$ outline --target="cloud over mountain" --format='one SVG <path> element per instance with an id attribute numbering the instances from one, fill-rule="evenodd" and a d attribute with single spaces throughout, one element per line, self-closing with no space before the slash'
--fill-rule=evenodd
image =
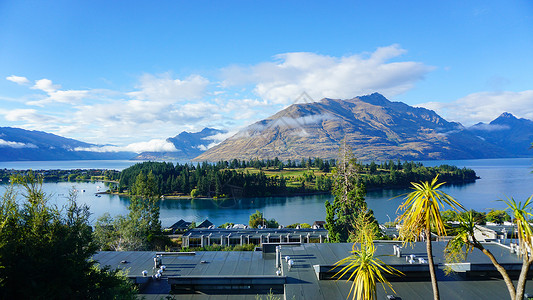
<path id="1" fill-rule="evenodd" d="M 378 48 L 373 52 L 340 57 L 335 57 L 306 52 L 284 53 L 275 56 L 276 61 L 262 63 L 249 67 L 229 67 L 224 70 L 224 84 L 228 86 L 249 83 L 255 84 L 254 91 L 260 96 L 275 103 L 292 103 L 297 95 L 305 91 L 312 97 L 317 99 L 325 97 L 336 98 L 348 98 L 356 94 L 366 94 L 378 91 L 387 96 L 394 96 L 402 93 L 412 88 L 415 83 L 420 80 L 434 68 L 419 62 L 390 62 L 392 58 L 397 58 L 407 52 L 398 45 Z"/>
<path id="2" fill-rule="evenodd" d="M 129 86 L 116 87 L 110 84 L 111 88 L 91 87 L 65 88 L 54 80 L 47 78 L 33 79 L 18 75 L 6 76 L 6 80 L 19 85 L 18 89 L 26 89 L 27 94 L 16 99 L 9 99 L 17 106 L 0 108 L 0 115 L 11 125 L 33 130 L 42 130 L 87 141 L 96 144 L 114 144 L 120 147 L 128 147 L 140 141 L 162 140 L 180 131 L 197 131 L 207 126 L 236 132 L 246 125 L 263 119 L 297 101 L 304 92 L 310 96 L 308 100 L 324 98 L 346 99 L 358 95 L 379 92 L 388 97 L 399 95 L 411 89 L 435 68 L 422 62 L 402 59 L 408 51 L 397 44 L 393 44 L 366 52 L 341 56 L 332 56 L 309 52 L 292 52 L 275 55 L 273 59 L 246 66 L 233 66 L 207 71 L 203 74 L 194 73 L 177 76 L 171 72 L 141 75 Z M 420 105 L 434 110 L 447 118 L 469 125 L 482 121 L 490 121 L 503 111 L 508 111 L 518 116 L 533 119 L 533 90 L 519 92 L 481 92 L 472 94 L 450 103 L 425 103 Z M 306 135 L 305 131 L 293 134 Z"/>
<path id="3" fill-rule="evenodd" d="M 486 122 L 495 119 L 504 111 L 510 112 L 519 117 L 533 119 L 533 90 L 526 90 L 519 92 L 504 91 L 490 92 L 481 92 L 470 94 L 464 97 L 448 103 L 436 102 L 430 102 L 419 104 L 419 106 L 434 110 L 438 112 L 445 117 L 450 120 L 456 121 L 468 126 L 480 122 Z"/>

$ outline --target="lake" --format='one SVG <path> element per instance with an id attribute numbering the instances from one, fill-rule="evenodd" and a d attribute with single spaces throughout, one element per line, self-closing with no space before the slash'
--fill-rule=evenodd
<path id="1" fill-rule="evenodd" d="M 169 226 L 180 219 L 199 222 L 207 218 L 216 225 L 228 222 L 248 224 L 250 214 L 259 209 L 267 219 L 274 218 L 281 224 L 287 225 L 299 222 L 312 223 L 316 220 L 325 220 L 324 202 L 333 200 L 331 195 L 313 195 L 311 196 L 276 197 L 237 199 L 221 201 L 196 199 L 192 200 L 162 200 L 160 217 L 163 226 Z M 448 164 L 474 169 L 481 178 L 474 183 L 463 185 L 446 186 L 441 189 L 455 198 L 468 208 L 487 212 L 492 208 L 504 208 L 505 204 L 496 200 L 511 197 L 522 201 L 533 194 L 533 160 L 529 158 L 508 159 L 461 160 L 451 161 L 423 161 L 426 166 Z M 105 188 L 102 182 L 61 182 L 57 183 L 44 183 L 44 190 L 51 195 L 51 201 L 60 205 L 64 204 L 69 191 L 73 187 L 79 191 L 78 200 L 89 205 L 93 214 L 93 221 L 106 212 L 114 215 L 127 213 L 128 199 L 114 195 L 104 195 L 97 197 L 94 193 Z M 0 168 L 19 169 L 50 169 L 103 168 L 120 170 L 138 162 L 134 161 L 66 161 L 64 162 L 0 162 Z M 366 198 L 368 205 L 373 210 L 379 222 L 386 222 L 398 216 L 396 210 L 404 199 L 395 197 L 406 193 L 410 190 L 386 189 L 377 191 L 369 191 Z"/>

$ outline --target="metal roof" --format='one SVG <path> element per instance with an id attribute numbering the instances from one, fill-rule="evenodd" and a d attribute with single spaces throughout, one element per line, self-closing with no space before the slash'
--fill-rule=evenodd
<path id="1" fill-rule="evenodd" d="M 199 280 L 204 282 L 218 280 L 227 280 L 222 285 L 229 284 L 230 279 L 244 284 L 256 280 L 275 284 L 276 277 L 275 255 L 258 252 L 215 252 L 203 251 L 192 253 L 166 253 L 161 261 L 167 268 L 163 274 L 164 279 L 177 278 L 183 282 L 187 280 Z M 285 299 L 347 299 L 351 283 L 344 280 L 319 280 L 316 266 L 322 266 L 325 270 L 339 260 L 349 255 L 353 244 L 335 244 L 331 243 L 319 244 L 294 244 L 281 246 L 281 257 L 290 256 L 294 263 L 290 271 L 286 261 L 282 261 Z M 446 276 L 442 270 L 444 263 L 443 252 L 446 242 L 433 242 L 433 249 L 438 270 L 439 287 L 442 299 L 507 299 L 509 296 L 503 280 L 490 276 L 477 276 L 469 278 L 459 274 Z M 154 257 L 157 252 L 99 252 L 93 256 L 102 266 L 109 265 L 113 268 L 128 269 L 130 276 L 142 278 L 141 272 L 147 269 L 149 276 L 154 273 Z M 378 285 L 378 299 L 386 299 L 387 294 L 394 294 L 404 299 L 433 299 L 429 274 L 425 272 L 424 278 L 413 279 L 409 276 L 390 279 L 396 293 L 386 292 Z M 425 268 L 427 264 L 409 263 L 404 256 L 412 255 L 427 259 L 425 243 L 413 243 L 402 248 L 401 257 L 393 256 L 393 245 L 402 245 L 398 242 L 378 241 L 376 245 L 376 253 L 385 263 L 399 267 L 411 268 L 416 267 Z M 237 294 L 228 290 L 222 290 L 217 293 L 191 294 L 174 294 L 175 299 L 256 299 L 257 293 Z M 500 263 L 510 265 L 521 265 L 521 260 L 506 247 L 495 243 L 489 243 L 484 246 L 493 253 Z M 167 295 L 171 287 L 165 280 L 159 281 L 154 280 L 145 286 L 141 293 L 148 299 L 158 299 Z M 478 266 L 484 272 L 491 268 L 490 260 L 477 249 L 468 256 L 467 261 L 473 266 L 473 270 Z M 525 293 L 533 293 L 533 286 L 529 281 Z"/>
<path id="2" fill-rule="evenodd" d="M 254 228 L 240 229 L 236 228 L 236 229 L 230 228 L 232 229 L 216 228 L 211 229 L 203 228 L 196 228 L 187 231 L 183 235 L 189 236 L 193 238 L 198 238 L 202 236 L 202 235 L 207 236 L 209 235 L 218 237 L 230 235 L 235 237 L 243 235 L 245 236 L 249 235 L 253 237 L 258 237 L 262 235 L 288 235 L 286 234 L 295 235 L 305 235 L 309 234 L 313 236 L 318 236 L 320 235 L 325 236 L 329 233 L 326 229 L 320 228 L 322 229 L 303 228 L 299 229 L 291 228 L 270 228 L 258 229 Z"/>

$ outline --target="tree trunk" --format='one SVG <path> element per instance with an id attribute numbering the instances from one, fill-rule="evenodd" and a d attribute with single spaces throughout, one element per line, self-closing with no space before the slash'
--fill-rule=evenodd
<path id="1" fill-rule="evenodd" d="M 433 258 L 432 252 L 431 237 L 430 228 L 428 224 L 425 231 L 426 235 L 426 248 L 428 257 L 429 269 L 431 277 L 432 288 L 433 290 L 434 300 L 439 300 L 440 298 L 437 281 L 435 268 Z"/>
<path id="2" fill-rule="evenodd" d="M 523 259 L 523 263 L 519 279 L 517 285 L 515 300 L 516 299 L 522 300 L 524 296 L 525 287 L 527 276 L 531 263 L 533 262 L 532 259 L 529 259 L 527 253 L 525 253 Z"/>
<path id="3" fill-rule="evenodd" d="M 514 285 L 508 274 L 503 266 L 501 266 L 491 252 L 475 241 L 474 240 L 473 246 L 477 248 L 481 251 L 487 256 L 488 256 L 492 263 L 496 268 L 502 276 L 508 289 L 510 295 L 510 299 L 515 299 L 516 293 Z"/>

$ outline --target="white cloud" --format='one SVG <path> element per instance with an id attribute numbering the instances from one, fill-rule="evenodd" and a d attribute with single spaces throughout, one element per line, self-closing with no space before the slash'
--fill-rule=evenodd
<path id="1" fill-rule="evenodd" d="M 377 91 L 389 95 L 395 95 L 409 89 L 433 68 L 417 62 L 390 62 L 407 51 L 396 45 L 377 49 L 373 52 L 341 57 L 335 57 L 309 53 L 286 53 L 275 56 L 275 61 L 265 62 L 248 67 L 230 67 L 224 70 L 224 82 L 213 82 L 198 74 L 177 78 L 168 73 L 157 75 L 146 74 L 141 77 L 135 87 L 125 92 L 91 89 L 79 89 L 65 90 L 59 85 L 46 78 L 37 80 L 31 88 L 47 94 L 24 98 L 27 105 L 34 105 L 37 109 L 16 109 L 2 113 L 8 121 L 23 123 L 20 127 L 44 130 L 96 144 L 105 144 L 127 145 L 140 140 L 162 139 L 175 135 L 184 130 L 197 131 L 207 126 L 226 129 L 236 132 L 240 128 L 266 117 L 282 109 L 306 90 L 316 101 L 323 97 L 340 98 L 349 98 Z M 11 79 L 21 82 L 23 77 L 18 76 Z M 313 120 L 297 120 L 305 123 Z M 290 124 L 295 120 L 286 120 Z"/>
<path id="2" fill-rule="evenodd" d="M 211 140 L 215 141 L 213 142 L 207 146 L 208 149 L 213 147 L 214 146 L 218 145 L 218 144 L 237 133 L 236 129 L 235 131 L 230 131 L 218 133 L 214 135 L 204 138 L 206 140 Z"/>
<path id="3" fill-rule="evenodd" d="M 29 80 L 25 77 L 13 75 L 6 77 L 6 79 L 10 81 L 11 81 L 20 85 L 26 84 L 29 83 Z"/>
<path id="4" fill-rule="evenodd" d="M 140 153 L 143 152 L 174 152 L 178 151 L 173 144 L 165 140 L 159 139 L 153 139 L 147 142 L 141 142 L 133 143 L 123 147 L 117 146 L 104 146 L 84 147 L 80 147 L 73 149 L 76 151 L 81 151 L 104 152 L 117 152 L 124 151 Z"/>
<path id="5" fill-rule="evenodd" d="M 0 147 L 4 147 L 17 148 L 17 149 L 22 148 L 39 148 L 35 145 L 30 143 L 24 143 L 8 141 L 1 139 L 0 140 Z"/>
<path id="6" fill-rule="evenodd" d="M 57 121 L 57 119 L 40 113 L 34 109 L 16 109 L 12 110 L 4 110 L 0 111 L 4 116 L 7 121 L 18 122 L 26 122 L 31 124 L 40 123 L 47 123 Z"/>
<path id="7" fill-rule="evenodd" d="M 153 152 L 173 152 L 177 151 L 176 147 L 171 143 L 165 140 L 161 139 L 153 139 L 147 142 L 140 142 L 131 144 L 125 147 L 129 150 L 127 151 L 140 152 L 148 151 Z"/>
<path id="8" fill-rule="evenodd" d="M 321 114 L 317 115 L 309 115 L 301 117 L 295 118 L 285 116 L 276 120 L 276 121 L 269 124 L 268 127 L 276 126 L 292 128 L 299 128 L 308 125 L 317 124 L 330 119 L 335 118 L 333 115 L 327 114 Z"/>
<path id="9" fill-rule="evenodd" d="M 270 101 L 286 104 L 291 102 L 304 91 L 317 100 L 324 97 L 345 99 L 378 91 L 386 96 L 394 96 L 405 92 L 413 87 L 414 83 L 424 78 L 424 76 L 434 68 L 418 62 L 387 62 L 391 59 L 398 57 L 406 51 L 396 44 L 391 46 L 379 48 L 370 55 L 366 54 L 341 57 L 335 57 L 303 52 L 281 54 L 276 56 L 277 61 L 263 63 L 247 68 L 234 66 L 223 70 L 224 81 L 222 86 L 228 86 L 251 83 L 255 85 L 254 91 L 260 96 Z"/>
<path id="10" fill-rule="evenodd" d="M 136 99 L 157 101 L 172 102 L 197 99 L 205 95 L 209 80 L 199 75 L 192 75 L 182 80 L 178 79 L 174 79 L 168 74 L 157 76 L 147 74 L 141 77 L 139 85 L 137 87 L 141 90 L 128 93 L 129 96 Z"/>
<path id="11" fill-rule="evenodd" d="M 501 125 L 496 125 L 498 124 L 493 125 L 484 123 L 482 124 L 477 124 L 471 127 L 473 129 L 484 131 L 497 131 L 506 130 L 510 129 L 509 126 Z"/>
<path id="12" fill-rule="evenodd" d="M 533 120 L 533 89 L 520 92 L 512 92 L 508 91 L 498 92 L 480 92 L 471 94 L 449 103 L 433 102 L 424 103 L 417 105 L 423 107 L 434 110 L 449 121 L 456 121 L 461 123 L 466 126 L 470 126 L 479 122 L 490 122 L 496 118 L 504 112 L 508 112 L 518 117 L 525 118 Z"/>
<path id="13" fill-rule="evenodd" d="M 48 97 L 30 101 L 27 101 L 26 104 L 29 105 L 44 107 L 47 104 L 53 103 L 74 104 L 79 104 L 82 100 L 90 95 L 92 91 L 88 90 L 61 90 L 61 85 L 55 84 L 49 79 L 44 78 L 36 81 L 35 82 L 31 89 L 39 90 L 45 92 L 48 96 Z M 24 82 L 30 82 L 24 77 L 17 77 L 22 78 L 26 81 Z M 103 92 L 100 90 L 94 90 L 94 92 L 98 91 Z M 21 78 L 16 80 L 22 80 Z"/>
<path id="14" fill-rule="evenodd" d="M 28 105 L 43 106 L 50 103 L 56 102 L 60 103 L 71 104 L 80 103 L 83 99 L 89 95 L 89 91 L 85 90 L 59 90 L 53 91 L 48 93 L 49 97 L 41 100 L 31 101 L 27 102 Z"/>
<path id="15" fill-rule="evenodd" d="M 48 93 L 51 93 L 61 88 L 61 87 L 62 86 L 53 84 L 51 80 L 47 79 L 41 79 L 36 81 L 34 87 L 33 85 L 32 89 L 36 89 L 44 91 Z"/>

